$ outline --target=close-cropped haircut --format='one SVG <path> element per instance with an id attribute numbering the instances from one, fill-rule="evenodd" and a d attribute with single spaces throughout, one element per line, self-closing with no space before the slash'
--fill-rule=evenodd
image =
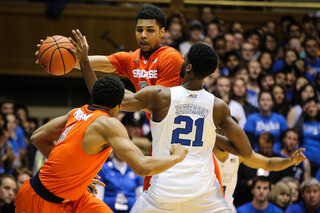
<path id="1" fill-rule="evenodd" d="M 259 144 L 260 140 L 262 140 L 267 143 L 270 144 L 274 144 L 274 136 L 269 132 L 261 132 L 263 133 L 259 134 L 258 138 L 258 142 Z"/>
<path id="2" fill-rule="evenodd" d="M 94 84 L 92 90 L 92 104 L 94 104 L 103 106 L 113 108 L 121 103 L 124 97 L 125 88 L 123 83 L 117 77 L 111 76 L 105 76 L 103 77 L 98 79 Z"/>
<path id="3" fill-rule="evenodd" d="M 188 55 L 187 53 L 187 58 L 188 62 L 192 65 L 192 69 L 194 73 L 197 78 L 202 79 L 214 72 L 216 70 L 218 63 L 218 57 L 216 52 L 213 48 L 206 44 L 201 43 L 197 43 L 191 46 Z"/>
<path id="4" fill-rule="evenodd" d="M 153 5 L 149 5 L 144 7 L 139 10 L 136 16 L 136 24 L 139 18 L 140 19 L 155 19 L 161 30 L 162 27 L 166 27 L 166 17 L 164 11 L 158 7 Z"/>
<path id="5" fill-rule="evenodd" d="M 254 189 L 256 184 L 258 181 L 263 182 L 268 182 L 269 186 L 269 190 L 271 190 L 271 183 L 268 177 L 266 176 L 257 176 L 253 178 L 252 182 L 251 189 Z"/>

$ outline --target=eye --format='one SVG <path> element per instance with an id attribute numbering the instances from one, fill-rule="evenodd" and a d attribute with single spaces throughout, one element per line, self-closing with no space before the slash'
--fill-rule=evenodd
<path id="1" fill-rule="evenodd" d="M 144 30 L 140 29 L 137 29 L 137 32 L 142 32 Z"/>
<path id="2" fill-rule="evenodd" d="M 148 29 L 149 34 L 150 33 L 154 32 L 154 30 L 152 29 Z"/>

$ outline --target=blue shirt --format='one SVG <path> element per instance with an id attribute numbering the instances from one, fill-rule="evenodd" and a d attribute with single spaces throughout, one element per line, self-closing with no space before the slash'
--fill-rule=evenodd
<path id="1" fill-rule="evenodd" d="M 122 175 L 118 169 L 114 165 L 113 160 L 107 160 L 98 174 L 101 178 L 101 181 L 107 186 L 105 187 L 104 202 L 115 212 L 129 212 L 133 206 L 136 200 L 136 191 L 135 193 L 136 188 L 143 185 L 143 178 L 137 175 L 131 170 L 128 165 L 124 175 Z M 121 203 L 128 206 L 128 209 L 125 211 L 116 211 L 115 206 L 117 195 L 118 197 L 124 195 L 128 202 Z"/>
<path id="2" fill-rule="evenodd" d="M 285 212 L 286 213 L 308 213 L 305 208 L 304 206 L 304 202 L 303 201 L 295 204 L 291 204 L 293 205 L 288 206 Z M 319 208 L 313 213 L 320 213 L 320 208 Z"/>
<path id="3" fill-rule="evenodd" d="M 285 64 L 283 59 L 281 59 L 277 61 L 273 64 L 273 69 L 274 73 L 278 73 L 279 72 L 284 68 L 284 64 Z"/>
<path id="4" fill-rule="evenodd" d="M 18 147 L 21 149 L 25 149 L 26 147 L 24 135 L 24 130 L 21 128 L 23 127 L 17 126 L 15 130 L 15 132 L 17 139 Z"/>
<path id="5" fill-rule="evenodd" d="M 248 89 L 247 92 L 247 101 L 252 105 L 258 108 L 259 108 L 258 101 L 258 93 L 255 92 L 255 91 Z"/>
<path id="6" fill-rule="evenodd" d="M 319 156 L 320 148 L 320 122 L 312 122 L 314 123 L 308 122 L 304 122 L 303 125 L 303 143 L 302 147 L 304 147 L 306 148 L 306 152 L 305 150 L 304 153 L 308 159 L 312 162 L 314 162 L 320 165 L 320 160 Z"/>
<path id="7" fill-rule="evenodd" d="M 320 71 L 320 57 L 318 57 L 316 61 L 316 62 L 313 63 L 308 61 L 307 59 L 305 60 L 307 68 L 307 71 L 309 67 L 310 68 L 314 69 L 314 71 L 312 75 L 308 72 L 306 72 L 306 76 L 311 83 L 313 83 L 317 73 L 318 72 Z"/>
<path id="8" fill-rule="evenodd" d="M 265 117 L 260 115 L 260 113 L 255 113 L 248 116 L 247 121 L 244 127 L 244 132 L 254 133 L 255 138 L 254 143 L 254 148 L 257 152 L 257 146 L 258 142 L 257 140 L 259 135 L 264 132 L 270 132 L 274 137 L 274 143 L 273 150 L 275 153 L 279 153 L 281 148 L 281 133 L 288 129 L 287 123 L 285 118 L 281 115 L 273 112 L 270 117 Z"/>
<path id="9" fill-rule="evenodd" d="M 251 202 L 246 204 L 245 204 L 237 208 L 237 213 L 283 213 L 283 211 L 281 209 L 270 203 L 268 205 L 266 209 L 262 210 L 258 210 L 253 207 Z"/>

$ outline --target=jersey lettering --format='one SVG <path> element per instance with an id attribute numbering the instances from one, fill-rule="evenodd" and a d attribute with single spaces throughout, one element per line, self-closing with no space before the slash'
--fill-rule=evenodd
<path id="1" fill-rule="evenodd" d="M 149 71 L 137 69 L 133 69 L 132 71 L 134 79 L 135 78 L 140 78 L 155 79 L 158 77 L 158 71 L 156 70 L 149 70 Z"/>

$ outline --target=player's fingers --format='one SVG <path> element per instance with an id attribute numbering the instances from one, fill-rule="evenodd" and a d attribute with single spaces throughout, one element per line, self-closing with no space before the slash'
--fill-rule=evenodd
<path id="1" fill-rule="evenodd" d="M 40 44 L 41 44 L 45 41 L 43 39 L 40 39 Z"/>
<path id="2" fill-rule="evenodd" d="M 91 190 L 92 188 L 96 195 L 98 193 L 97 188 L 93 183 L 90 183 L 89 186 L 91 188 Z"/>
<path id="3" fill-rule="evenodd" d="M 72 43 L 75 48 L 78 48 L 78 44 L 70 37 L 69 36 L 69 41 Z"/>
<path id="4" fill-rule="evenodd" d="M 105 184 L 99 180 L 95 179 L 93 179 L 91 183 L 99 184 L 100 185 L 105 186 Z"/>
<path id="5" fill-rule="evenodd" d="M 34 62 L 37 64 L 39 64 L 39 59 L 38 59 Z"/>
<path id="6" fill-rule="evenodd" d="M 36 50 L 35 55 L 38 56 L 39 51 L 37 51 Z"/>
<path id="7" fill-rule="evenodd" d="M 97 174 L 95 177 L 95 178 L 100 179 L 102 178 Z"/>
<path id="8" fill-rule="evenodd" d="M 42 44 L 37 44 L 37 48 L 40 48 Z"/>
<path id="9" fill-rule="evenodd" d="M 74 30 L 72 30 L 72 33 L 77 43 L 80 41 L 79 37 L 76 31 Z"/>
<path id="10" fill-rule="evenodd" d="M 76 30 L 76 31 L 79 37 L 82 38 L 83 38 L 83 36 L 79 29 Z"/>

